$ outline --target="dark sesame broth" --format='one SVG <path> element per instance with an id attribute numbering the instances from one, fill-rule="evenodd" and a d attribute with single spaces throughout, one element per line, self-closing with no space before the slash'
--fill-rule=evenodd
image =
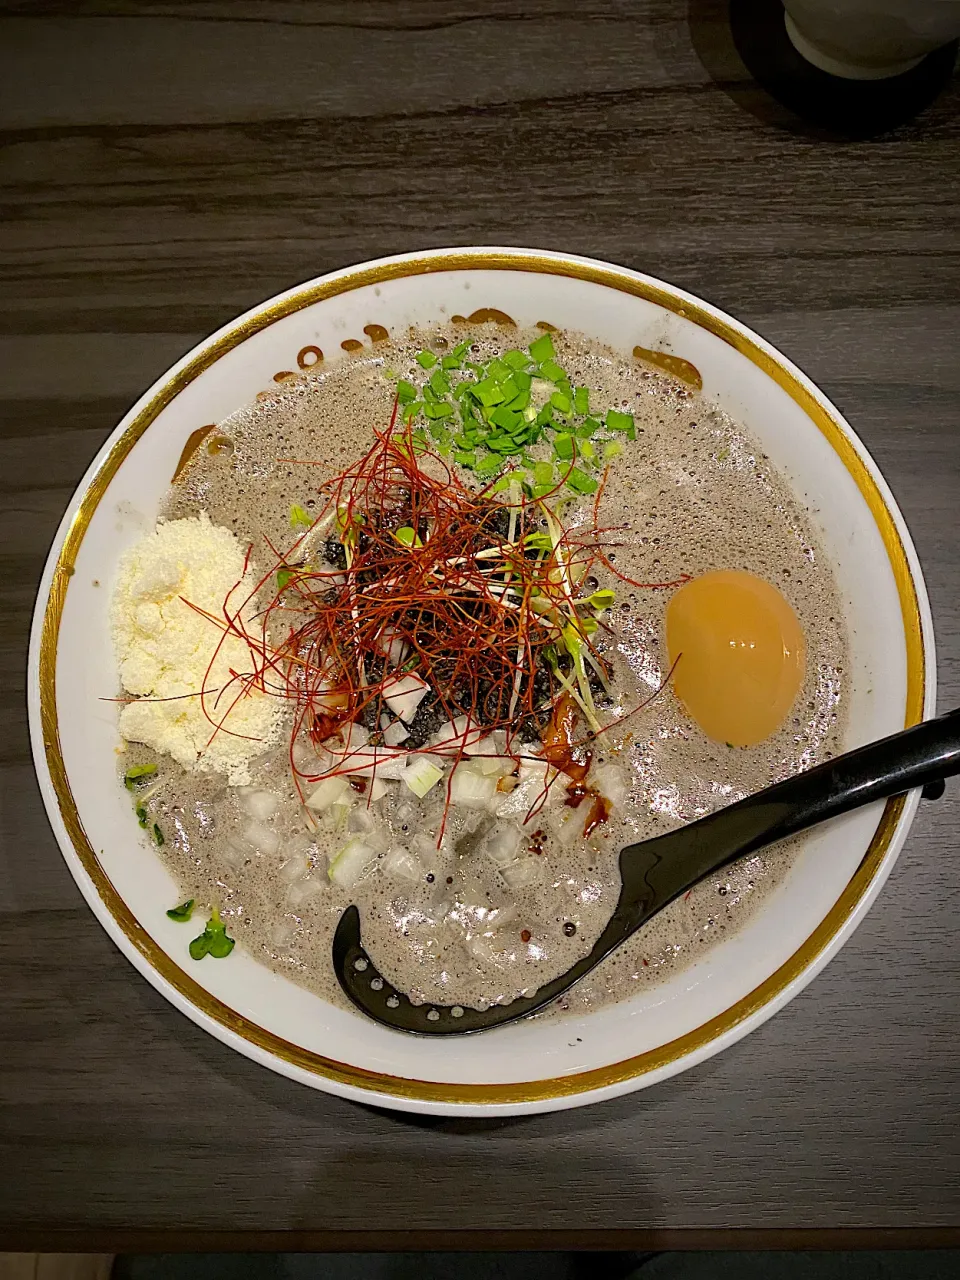
<path id="1" fill-rule="evenodd" d="M 231 787 L 218 775 L 189 772 L 163 757 L 147 805 L 167 836 L 160 852 L 189 898 L 219 908 L 232 936 L 266 964 L 338 1003 L 344 1003 L 329 962 L 332 935 L 343 909 L 354 900 L 361 908 L 364 940 L 380 969 L 415 998 L 473 1005 L 512 998 L 557 975 L 589 950 L 615 906 L 619 885 L 616 854 L 625 843 L 663 832 L 820 760 L 840 748 L 844 715 L 845 635 L 837 589 L 808 515 L 747 433 L 678 379 L 577 336 L 556 334 L 557 358 L 597 404 L 633 412 L 638 435 L 611 464 L 596 523 L 618 527 L 615 568 L 638 581 L 669 581 L 723 567 L 747 570 L 774 583 L 793 605 L 806 635 L 806 683 L 785 725 L 758 747 L 734 749 L 709 741 L 687 717 L 670 689 L 595 744 L 593 764 L 617 802 L 586 841 L 582 836 L 587 807 L 571 808 L 560 796 L 524 827 L 519 860 L 507 874 L 488 853 L 495 818 L 487 812 L 451 807 L 441 849 L 435 847 L 446 795 L 442 784 L 421 799 L 397 782 L 373 805 L 358 804 L 338 832 L 322 816 L 310 825 L 290 773 L 289 740 L 252 762 L 254 792 L 269 793 L 250 836 L 250 791 Z M 267 545 L 289 547 L 291 503 L 319 512 L 318 485 L 369 450 L 372 428 L 390 421 L 394 390 L 384 371 L 406 378 L 421 373 L 413 358 L 424 345 L 442 351 L 470 335 L 478 359 L 538 337 L 488 325 L 412 333 L 407 341 L 379 345 L 291 382 L 218 425 L 216 450 L 200 447 L 164 505 L 167 519 L 206 513 L 250 544 L 257 566 L 275 563 Z M 685 965 L 745 919 L 789 868 L 793 850 L 788 846 L 764 851 L 701 885 L 658 917 L 565 998 L 563 1008 L 596 1008 Z M 629 711 L 656 690 L 666 674 L 664 612 L 671 591 L 631 588 L 601 567 L 589 587 L 616 591 L 604 652 L 616 678 L 605 718 Z M 378 861 L 350 891 L 330 882 L 326 868 L 350 834 L 363 838 L 374 823 L 380 833 Z M 591 501 L 563 513 L 567 526 L 588 520 Z M 155 760 L 149 749 L 132 745 L 125 762 Z"/>

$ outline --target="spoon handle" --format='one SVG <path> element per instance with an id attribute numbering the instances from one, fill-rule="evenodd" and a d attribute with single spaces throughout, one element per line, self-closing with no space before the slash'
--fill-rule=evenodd
<path id="1" fill-rule="evenodd" d="M 644 918 L 688 887 L 734 859 L 821 822 L 867 804 L 960 773 L 960 708 L 947 714 L 842 755 L 748 797 L 657 840 L 624 849 L 620 857 L 625 886 L 630 883 Z"/>

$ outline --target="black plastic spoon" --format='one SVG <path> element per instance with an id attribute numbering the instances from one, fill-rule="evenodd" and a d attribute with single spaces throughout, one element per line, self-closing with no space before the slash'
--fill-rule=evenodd
<path id="1" fill-rule="evenodd" d="M 593 949 L 567 971 L 529 996 L 481 1010 L 424 1003 L 417 1006 L 380 976 L 361 944 L 359 912 L 353 905 L 342 915 L 333 942 L 333 966 L 344 992 L 359 1009 L 384 1026 L 420 1035 L 457 1035 L 482 1031 L 531 1015 L 557 999 L 661 909 L 700 880 L 734 860 L 768 844 L 866 804 L 933 783 L 960 772 L 960 709 L 840 756 L 665 835 L 625 847 L 619 856 L 622 886 L 617 908 Z"/>

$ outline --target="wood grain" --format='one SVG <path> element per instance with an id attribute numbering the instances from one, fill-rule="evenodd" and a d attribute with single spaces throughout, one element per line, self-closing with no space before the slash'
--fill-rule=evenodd
<path id="1" fill-rule="evenodd" d="M 29 763 L 23 694 L 27 625 L 43 558 L 71 489 L 129 402 L 196 339 L 263 297 L 330 268 L 374 255 L 444 243 L 538 244 L 598 255 L 660 275 L 732 311 L 783 348 L 838 402 L 885 471 L 917 540 L 932 599 L 939 647 L 942 708 L 960 704 L 960 568 L 957 555 L 960 127 L 956 86 L 918 120 L 875 142 L 821 142 L 751 89 L 742 68 L 715 84 L 694 52 L 721 22 L 716 5 L 668 0 L 578 4 L 573 1 L 117 3 L 5 4 L 0 22 L 0 291 L 0 712 L 0 1219 L 18 1248 L 41 1248 L 59 1227 L 64 1248 L 112 1248 L 111 1237 L 172 1243 L 184 1233 L 293 1232 L 316 1248 L 339 1233 L 412 1232 L 418 1248 L 465 1230 L 513 1248 L 563 1229 L 596 1246 L 620 1229 L 663 1240 L 673 1231 L 935 1230 L 960 1227 L 960 1075 L 955 1012 L 960 1002 L 958 791 L 924 808 L 883 896 L 842 954 L 786 1011 L 731 1051 L 653 1090 L 587 1110 L 501 1123 L 405 1119 L 309 1092 L 242 1060 L 174 1012 L 114 949 L 82 903 L 48 830 Z"/>

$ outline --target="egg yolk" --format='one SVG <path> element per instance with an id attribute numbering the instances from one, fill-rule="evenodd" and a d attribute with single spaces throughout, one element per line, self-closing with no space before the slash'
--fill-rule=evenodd
<path id="1" fill-rule="evenodd" d="M 744 571 L 724 570 L 705 574 L 684 585 L 672 597 L 666 610 L 666 637 L 670 663 L 676 663 L 672 687 L 691 716 L 709 738 L 736 746 L 751 746 L 770 736 L 786 718 L 803 680 L 805 661 L 804 636 L 793 608 L 773 585 Z"/>

